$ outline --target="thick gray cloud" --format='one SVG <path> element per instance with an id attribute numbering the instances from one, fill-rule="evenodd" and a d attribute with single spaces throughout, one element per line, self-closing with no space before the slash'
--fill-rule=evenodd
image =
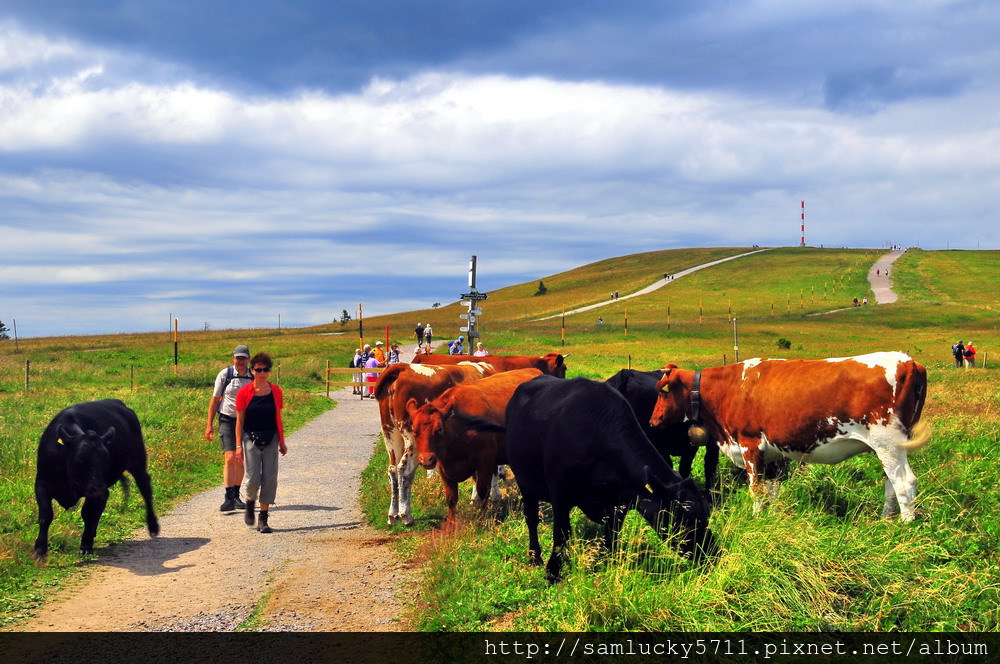
<path id="1" fill-rule="evenodd" d="M 434 2 L 240 3 L 238 12 L 212 3 L 65 2 L 0 3 L 0 228 L 6 247 L 0 266 L 0 321 L 15 317 L 24 335 L 159 329 L 170 312 L 191 327 L 263 325 L 281 315 L 285 325 L 327 322 L 362 301 L 371 315 L 455 300 L 464 287 L 467 257 L 478 254 L 481 289 L 530 280 L 611 255 L 682 246 L 797 244 L 800 200 L 807 200 L 807 243 L 830 246 L 918 245 L 927 248 L 996 248 L 1000 242 L 992 199 L 1000 174 L 996 35 L 1000 8 L 986 2 L 843 3 L 806 5 L 791 2 L 623 3 Z"/>

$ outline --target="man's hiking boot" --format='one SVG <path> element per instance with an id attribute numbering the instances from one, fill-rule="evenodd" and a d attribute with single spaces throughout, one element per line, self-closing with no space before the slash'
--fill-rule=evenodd
<path id="1" fill-rule="evenodd" d="M 234 487 L 225 487 L 225 497 L 224 501 L 219 508 L 221 512 L 228 512 L 233 511 L 237 508 L 235 504 L 236 496 L 234 490 L 233 492 Z"/>

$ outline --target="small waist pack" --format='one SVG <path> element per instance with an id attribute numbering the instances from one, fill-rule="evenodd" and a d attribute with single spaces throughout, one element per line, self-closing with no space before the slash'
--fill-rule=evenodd
<path id="1" fill-rule="evenodd" d="M 272 430 L 270 431 L 247 431 L 246 435 L 257 449 L 261 449 L 265 448 L 271 444 L 275 437 L 276 431 Z"/>

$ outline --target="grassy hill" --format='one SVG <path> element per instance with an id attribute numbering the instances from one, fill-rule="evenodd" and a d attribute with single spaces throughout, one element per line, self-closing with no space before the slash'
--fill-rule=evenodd
<path id="1" fill-rule="evenodd" d="M 926 413 L 936 431 L 930 446 L 913 459 L 924 520 L 909 526 L 879 521 L 881 470 L 873 456 L 853 459 L 833 468 L 809 467 L 793 472 L 764 518 L 754 519 L 743 488 L 732 478 L 712 522 L 729 554 L 712 570 L 691 569 L 641 527 L 635 525 L 621 561 L 596 555 L 593 529 L 580 522 L 570 578 L 550 589 L 536 569 L 525 566 L 526 535 L 518 513 L 500 523 L 471 526 L 460 538 L 436 538 L 429 557 L 425 602 L 446 609 L 421 615 L 427 629 L 869 629 L 998 629 L 998 492 L 994 487 L 1000 395 L 995 376 L 1000 255 L 996 252 L 908 251 L 893 267 L 893 284 L 902 300 L 890 306 L 850 307 L 851 298 L 873 297 L 865 277 L 879 250 L 777 248 L 699 271 L 642 297 L 610 302 L 611 291 L 625 295 L 693 266 L 746 252 L 745 247 L 656 251 L 610 259 L 491 292 L 479 322 L 484 342 L 493 354 L 561 352 L 569 354 L 569 374 L 604 379 L 623 367 L 656 368 L 669 361 L 690 369 L 734 361 L 734 316 L 741 360 L 755 356 L 818 358 L 902 349 L 927 366 L 931 384 Z M 358 343 L 356 322 L 299 329 L 182 333 L 175 376 L 172 342 L 165 333 L 32 339 L 0 342 L 0 504 L 0 621 L 13 622 L 75 568 L 79 515 L 60 511 L 52 533 L 53 554 L 44 569 L 27 558 L 35 533 L 32 488 L 35 444 L 47 421 L 65 405 L 92 398 L 119 396 L 139 412 L 147 437 L 158 495 L 168 503 L 218 483 L 218 453 L 202 436 L 210 382 L 238 342 L 274 355 L 287 395 L 291 429 L 330 406 L 322 396 L 325 365 L 344 366 Z M 414 324 L 431 322 L 439 338 L 457 335 L 463 307 L 455 304 L 365 319 L 368 342 L 389 333 L 410 351 Z M 435 480 L 418 482 L 417 529 L 432 529 L 445 513 L 439 487 Z M 108 509 L 98 535 L 98 546 L 123 539 L 138 522 L 138 496 L 127 510 Z M 384 463 L 376 450 L 365 499 L 377 525 L 385 508 Z M 954 371 L 948 348 L 959 338 L 975 340 L 986 370 Z M 489 583 L 482 603 L 458 602 L 479 582 Z M 604 301 L 598 310 L 541 320 L 545 316 Z M 538 279 L 544 281 L 548 294 L 535 296 Z"/>

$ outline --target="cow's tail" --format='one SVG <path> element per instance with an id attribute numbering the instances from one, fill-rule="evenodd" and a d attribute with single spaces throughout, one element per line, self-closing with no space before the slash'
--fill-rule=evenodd
<path id="1" fill-rule="evenodd" d="M 455 408 L 452 414 L 457 419 L 467 426 L 469 430 L 474 430 L 481 433 L 506 433 L 506 426 L 498 424 L 488 419 L 464 413 Z"/>
<path id="2" fill-rule="evenodd" d="M 128 476 L 123 473 L 119 481 L 123 496 L 123 505 L 127 502 L 130 492 L 131 484 L 129 480 Z"/>
<path id="3" fill-rule="evenodd" d="M 915 450 L 927 444 L 931 436 L 931 428 L 924 420 L 920 420 L 910 428 L 907 441 L 900 443 L 899 446 L 907 450 Z"/>

